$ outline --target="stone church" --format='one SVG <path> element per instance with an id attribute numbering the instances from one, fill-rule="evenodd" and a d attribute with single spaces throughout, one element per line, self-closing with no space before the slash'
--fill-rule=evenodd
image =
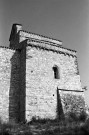
<path id="1" fill-rule="evenodd" d="M 13 24 L 9 40 L 11 42 L 10 43 L 9 47 L 0 47 L 0 118 L 4 121 L 14 120 L 15 121 L 26 121 L 24 120 L 30 121 L 34 116 L 37 120 L 39 118 L 44 119 L 42 118 L 49 119 L 55 119 L 64 116 L 69 112 L 73 111 L 79 114 L 84 109 L 85 105 L 84 96 L 84 92 L 81 87 L 81 83 L 78 66 L 76 51 L 67 48 L 62 46 L 62 41 L 51 38 L 33 33 L 27 32 L 22 29 L 22 25 L 18 24 Z"/>

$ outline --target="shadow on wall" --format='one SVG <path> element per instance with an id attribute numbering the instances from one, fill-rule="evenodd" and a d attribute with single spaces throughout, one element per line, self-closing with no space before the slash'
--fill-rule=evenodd
<path id="1" fill-rule="evenodd" d="M 16 122 L 25 121 L 25 112 L 26 108 L 25 110 L 26 104 L 25 105 L 26 100 L 25 102 L 26 96 L 26 44 L 23 44 L 23 47 L 20 49 L 16 50 L 14 54 L 11 59 L 11 76 L 10 83 L 9 100 L 9 121 L 13 121 L 14 120 Z M 63 119 L 64 117 L 64 116 L 61 100 L 58 88 L 57 89 L 57 118 L 59 119 Z"/>
<path id="2" fill-rule="evenodd" d="M 25 55 L 23 53 L 27 54 L 24 52 L 27 50 L 23 49 L 20 49 L 22 50 L 17 50 L 14 54 L 11 59 L 11 77 L 10 84 L 9 99 L 9 121 L 14 121 L 16 122 L 25 121 L 25 92 L 26 88 L 25 84 L 26 86 L 25 82 L 26 63 Z"/>
<path id="3" fill-rule="evenodd" d="M 60 94 L 58 88 L 57 89 L 57 118 L 60 119 L 64 119 L 65 117 L 64 116 L 63 107 L 62 106 Z"/>

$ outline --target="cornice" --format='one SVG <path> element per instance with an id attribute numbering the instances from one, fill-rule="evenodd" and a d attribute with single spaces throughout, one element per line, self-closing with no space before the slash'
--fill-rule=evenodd
<path id="1" fill-rule="evenodd" d="M 76 56 L 76 52 L 75 51 L 71 52 L 71 51 L 63 47 L 59 47 L 54 45 L 53 47 L 53 44 L 49 43 L 48 45 L 48 43 L 37 40 L 32 39 L 28 39 L 27 42 L 27 46 L 32 46 L 33 47 L 42 49 L 54 52 L 62 54 L 67 55 L 74 57 L 78 57 Z"/>
<path id="2" fill-rule="evenodd" d="M 22 37 L 30 40 L 31 39 L 32 40 L 39 41 L 41 43 L 42 42 L 47 43 L 54 46 L 59 46 L 57 47 L 63 48 L 72 52 L 78 52 L 75 50 L 73 50 L 62 46 L 62 44 L 58 44 L 51 41 L 54 40 L 62 43 L 62 41 L 55 39 L 51 38 L 41 35 L 29 32 L 22 30 L 20 30 L 19 35 Z M 44 40 L 33 38 L 29 36 L 24 36 L 24 34 L 20 33 L 20 32 L 24 32 L 30 34 L 34 36 L 38 36 L 43 37 L 49 39 L 51 40 L 49 41 L 48 41 L 44 39 Z"/>
<path id="3" fill-rule="evenodd" d="M 62 44 L 62 42 L 63 41 L 59 40 L 45 36 L 38 34 L 26 31 L 22 30 L 20 30 L 19 33 L 20 36 L 24 37 L 28 38 L 32 38 L 33 35 L 35 38 L 35 39 L 42 40 L 41 38 L 43 38 L 44 41 L 47 42 L 45 41 L 51 42 L 58 45 L 59 46 L 63 45 Z M 26 34 L 29 34 L 27 37 Z M 25 35 L 26 36 L 24 36 L 24 35 Z"/>

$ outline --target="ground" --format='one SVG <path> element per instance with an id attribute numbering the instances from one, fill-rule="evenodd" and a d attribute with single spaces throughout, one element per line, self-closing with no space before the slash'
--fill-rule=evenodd
<path id="1" fill-rule="evenodd" d="M 24 123 L 16 124 L 17 123 L 2 124 L 0 125 L 1 129 L 0 128 L 0 133 L 4 135 L 4 134 L 7 135 L 60 135 L 58 134 L 63 135 L 82 135 L 89 134 L 89 131 L 88 128 L 89 130 L 88 126 L 87 128 L 88 124 L 86 126 L 86 121 L 77 121 L 69 120 L 71 121 L 65 120 L 67 121 L 62 120 L 64 121 L 60 120 L 61 121 L 56 120 L 52 121 L 54 120 L 46 120 L 48 121 L 42 120 L 40 120 L 36 121 L 35 118 L 32 122 L 28 123 Z"/>

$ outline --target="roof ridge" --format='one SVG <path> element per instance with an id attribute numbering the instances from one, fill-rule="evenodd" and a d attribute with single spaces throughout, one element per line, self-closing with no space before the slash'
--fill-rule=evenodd
<path id="1" fill-rule="evenodd" d="M 63 41 L 57 39 L 46 36 L 40 34 L 32 33 L 34 32 L 30 32 L 23 30 L 19 30 L 23 32 L 24 32 L 35 35 L 39 36 L 53 40 L 61 42 Z"/>

